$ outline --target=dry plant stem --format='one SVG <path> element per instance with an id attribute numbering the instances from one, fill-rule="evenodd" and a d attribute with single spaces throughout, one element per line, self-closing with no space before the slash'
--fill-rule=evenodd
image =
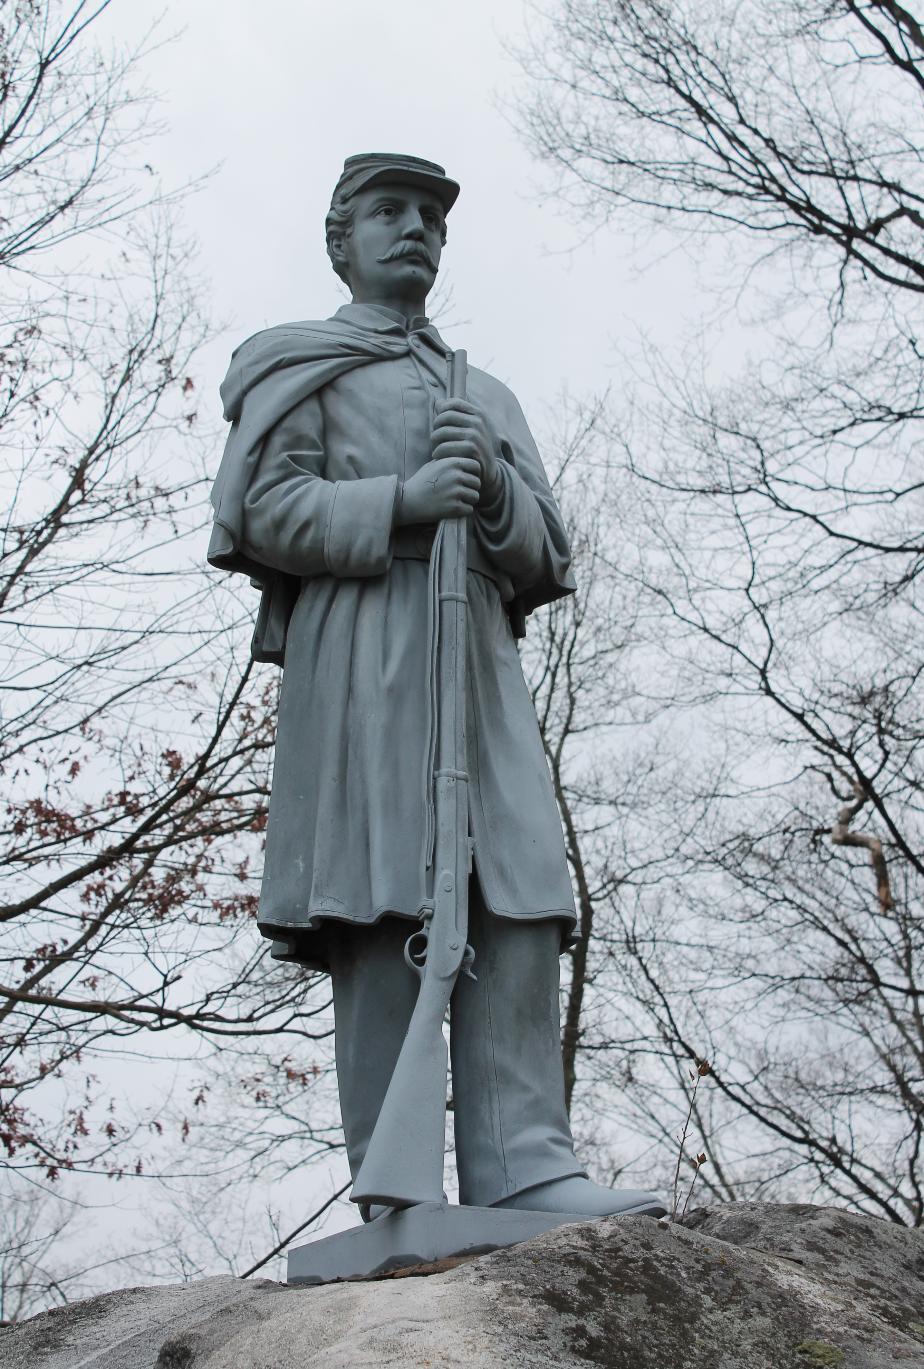
<path id="1" fill-rule="evenodd" d="M 681 1164 L 685 1153 L 688 1134 L 694 1108 L 697 1088 L 701 1077 L 698 1072 L 694 1079 L 687 1112 L 681 1134 L 674 1177 L 671 1213 L 671 1221 L 677 1220 L 677 1214 L 679 1199 L 680 1173 Z"/>
<path id="2" fill-rule="evenodd" d="M 684 1221 L 690 1200 L 692 1196 L 696 1181 L 702 1166 L 703 1161 L 697 1156 L 692 1162 L 694 1170 L 693 1177 L 682 1208 L 679 1219 L 681 1223 Z"/>
<path id="3" fill-rule="evenodd" d="M 677 1212 L 679 1200 L 679 1180 L 681 1163 L 686 1155 L 686 1144 L 691 1122 L 696 1111 L 696 1096 L 700 1080 L 711 1072 L 710 1064 L 704 1059 L 694 1056 L 695 1072 L 690 1074 L 693 1085 L 690 1095 L 688 1109 L 680 1139 L 674 1178 L 671 1221 L 677 1220 Z M 707 1157 L 703 1151 L 689 1161 L 695 1171 L 680 1214 L 680 1222 L 684 1219 L 698 1174 Z"/>

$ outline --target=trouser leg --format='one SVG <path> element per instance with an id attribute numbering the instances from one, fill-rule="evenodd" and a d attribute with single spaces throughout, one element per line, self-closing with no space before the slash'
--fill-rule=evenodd
<path id="1" fill-rule="evenodd" d="M 451 1004 L 451 1048 L 457 1169 L 462 1203 L 486 1206 L 535 1185 L 585 1172 L 575 1157 L 565 1105 L 558 1002 L 560 925 L 556 920 L 517 922 L 492 916 L 484 908 L 475 878 L 470 883 L 470 942 L 474 946 L 476 982 L 461 975 Z M 388 917 L 375 926 L 331 928 L 329 952 L 334 999 L 336 1060 L 342 1119 L 351 1173 L 354 1179 L 364 1158 L 416 1001 L 420 981 L 403 960 L 403 946 L 414 924 Z"/>
<path id="2" fill-rule="evenodd" d="M 416 925 L 404 919 L 386 918 L 372 927 L 335 927 L 329 933 L 329 955 L 334 998 L 336 1063 L 342 1120 L 351 1175 L 355 1181 L 397 1061 L 417 996 L 420 981 L 403 960 L 403 946 Z"/>
<path id="3" fill-rule="evenodd" d="M 554 919 L 523 923 L 490 915 L 484 907 L 476 879 L 470 881 L 470 941 L 474 948 L 476 981 L 460 975 L 451 1005 L 451 1045 L 456 1153 L 461 1203 L 486 1206 L 538 1184 L 586 1173 L 575 1157 L 564 1097 L 564 1080 L 560 1046 L 559 987 L 560 923 Z"/>

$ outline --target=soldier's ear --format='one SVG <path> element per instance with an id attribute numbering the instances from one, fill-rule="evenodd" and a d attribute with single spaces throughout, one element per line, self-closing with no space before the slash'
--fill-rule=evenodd
<path id="1" fill-rule="evenodd" d="M 346 232 L 331 232 L 328 237 L 327 244 L 328 255 L 335 273 L 349 286 L 349 268 L 345 246 L 345 242 L 348 235 Z"/>

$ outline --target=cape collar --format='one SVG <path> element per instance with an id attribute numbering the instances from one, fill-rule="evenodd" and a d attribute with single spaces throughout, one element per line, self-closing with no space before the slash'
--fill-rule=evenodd
<path id="1" fill-rule="evenodd" d="M 415 317 L 407 324 L 404 316 L 384 306 L 369 304 L 359 304 L 351 302 L 340 307 L 332 318 L 371 331 L 399 336 L 418 336 L 425 340 L 443 357 L 451 350 L 426 316 Z"/>

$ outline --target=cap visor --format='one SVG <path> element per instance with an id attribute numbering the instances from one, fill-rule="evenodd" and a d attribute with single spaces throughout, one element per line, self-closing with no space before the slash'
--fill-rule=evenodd
<path id="1" fill-rule="evenodd" d="M 396 165 L 375 168 L 359 179 L 352 193 L 384 183 L 416 186 L 431 191 L 442 204 L 446 214 L 451 209 L 460 192 L 459 184 L 448 178 Z"/>

